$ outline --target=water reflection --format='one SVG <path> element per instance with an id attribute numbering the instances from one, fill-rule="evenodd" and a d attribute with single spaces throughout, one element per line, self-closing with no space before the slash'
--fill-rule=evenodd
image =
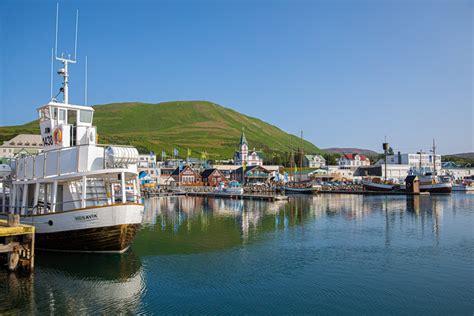
<path id="1" fill-rule="evenodd" d="M 397 196 L 328 195 L 296 196 L 286 202 L 268 202 L 256 200 L 240 200 L 197 197 L 183 197 L 153 198 L 146 201 L 144 228 L 140 233 L 133 247 L 139 255 L 179 254 L 221 250 L 254 242 L 267 232 L 276 231 L 286 231 L 296 226 L 303 228 L 307 222 L 317 221 L 321 218 L 329 219 L 333 218 L 351 222 L 362 227 L 374 216 L 383 215 L 384 224 L 379 227 L 384 229 L 385 241 L 388 246 L 392 237 L 391 231 L 400 225 L 414 221 L 414 229 L 429 230 L 439 237 L 443 211 L 447 207 L 453 207 L 450 197 L 411 196 L 413 197 Z"/>
<path id="2" fill-rule="evenodd" d="M 90 313 L 110 313 L 127 312 L 132 313 L 138 310 L 141 300 L 146 288 L 143 278 L 143 268 L 139 258 L 131 251 L 122 255 L 98 254 L 70 254 L 37 252 L 37 262 L 34 274 L 27 276 L 0 271 L 0 293 L 8 293 L 8 295 L 0 295 L 0 315 L 7 312 L 13 314 L 22 311 L 65 314 Z"/>
<path id="3" fill-rule="evenodd" d="M 263 301 L 276 312 L 309 313 L 324 305 L 328 312 L 367 313 L 367 301 L 377 310 L 391 304 L 389 311 L 417 311 L 418 303 L 405 310 L 406 302 L 425 294 L 423 308 L 437 303 L 440 294 L 446 296 L 446 301 L 472 296 L 472 282 L 466 276 L 472 257 L 472 223 L 474 196 L 463 195 L 439 196 L 412 196 L 317 195 L 292 197 L 289 202 L 272 202 L 191 197 L 152 198 L 146 201 L 144 224 L 129 252 L 122 255 L 70 254 L 38 252 L 35 273 L 30 276 L 20 276 L 0 270 L 0 314 L 34 313 L 81 314 L 153 313 L 159 310 L 172 313 L 208 312 L 221 313 L 258 311 Z M 225 310 L 221 300 L 235 305 Z M 289 293 L 293 293 L 291 300 L 285 300 Z M 448 285 L 454 289 L 445 291 Z"/>

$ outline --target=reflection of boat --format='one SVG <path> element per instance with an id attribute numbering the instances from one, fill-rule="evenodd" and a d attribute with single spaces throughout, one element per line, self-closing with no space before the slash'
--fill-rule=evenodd
<path id="1" fill-rule="evenodd" d="M 240 183 L 234 180 L 230 182 L 229 183 L 226 187 L 222 181 L 216 192 L 221 193 L 235 195 L 241 195 L 245 192 L 244 191 Z"/>
<path id="2" fill-rule="evenodd" d="M 40 129 L 43 142 L 43 152 L 33 155 L 22 156 L 11 161 L 11 171 L 7 178 L 3 177 L 3 182 L 10 187 L 10 200 L 8 205 L 2 205 L 2 217 L 6 217 L 8 213 L 20 214 L 22 223 L 36 226 L 36 248 L 58 251 L 123 252 L 128 248 L 140 226 L 143 214 L 143 206 L 139 201 L 139 183 L 137 170 L 138 152 L 134 147 L 112 146 L 103 147 L 97 144 L 96 127 L 92 125 L 94 108 L 89 106 L 74 105 L 69 103 L 68 66 L 77 61 L 61 57 L 56 57 L 64 66 L 57 71 L 63 78 L 63 85 L 60 91 L 63 95 L 62 103 L 53 98 L 50 102 L 38 108 Z M 126 189 L 128 185 L 132 194 L 127 194 Z"/>

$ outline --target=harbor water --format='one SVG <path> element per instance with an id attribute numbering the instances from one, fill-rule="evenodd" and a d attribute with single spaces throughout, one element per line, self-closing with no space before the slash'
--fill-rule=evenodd
<path id="1" fill-rule="evenodd" d="M 474 308 L 474 194 L 419 196 L 373 196 L 328 194 L 317 196 L 294 196 L 288 201 L 274 202 L 194 197 L 153 198 L 146 200 L 144 225 L 128 252 L 122 255 L 100 254 L 73 254 L 37 252 L 34 274 L 23 276 L 0 270 L 0 314 L 56 313 L 61 314 L 169 313 L 174 314 L 198 313 L 219 314 L 225 313 L 268 314 L 294 313 L 329 314 L 378 314 L 473 315 Z"/>

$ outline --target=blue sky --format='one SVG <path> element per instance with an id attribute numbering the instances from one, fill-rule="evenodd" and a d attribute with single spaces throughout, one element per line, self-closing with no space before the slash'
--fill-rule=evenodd
<path id="1" fill-rule="evenodd" d="M 129 101 L 157 102 L 173 100 L 209 100 L 262 119 L 296 135 L 302 129 L 306 138 L 321 147 L 359 147 L 379 150 L 385 135 L 395 149 L 403 152 L 428 149 L 434 136 L 442 153 L 473 151 L 473 2 L 460 0 L 430 1 L 359 1 L 355 0 L 317 1 L 217 1 L 60 1 L 60 51 L 73 52 L 75 8 L 79 9 L 79 31 L 78 64 L 71 66 L 71 103 L 84 104 L 84 56 L 89 56 L 89 104 Z M 36 118 L 36 108 L 50 99 L 50 53 L 53 45 L 56 1 L 0 0 L 0 125 L 21 124 Z M 61 82 L 56 77 L 54 91 L 58 90 Z"/>

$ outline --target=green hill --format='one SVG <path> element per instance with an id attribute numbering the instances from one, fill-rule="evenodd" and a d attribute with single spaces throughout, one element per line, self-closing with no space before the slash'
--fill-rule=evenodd
<path id="1" fill-rule="evenodd" d="M 238 145 L 242 127 L 244 128 L 247 139 L 251 148 L 262 151 L 267 155 L 279 155 L 297 148 L 301 141 L 297 136 L 288 134 L 280 129 L 261 120 L 241 114 L 235 111 L 210 102 L 200 101 L 177 101 L 154 104 L 138 103 L 115 103 L 95 106 L 94 123 L 97 127 L 100 143 L 123 144 L 136 146 L 142 152 L 153 150 L 159 155 L 163 149 L 170 155 L 173 147 L 178 148 L 181 157 L 186 155 L 187 148 L 192 149 L 192 156 L 199 157 L 202 151 L 207 151 L 209 159 L 231 158 Z M 6 140 L 20 133 L 39 133 L 37 120 L 24 125 L 0 127 L 0 140 Z M 322 153 L 319 149 L 310 142 L 304 141 L 304 147 L 305 153 Z"/>

